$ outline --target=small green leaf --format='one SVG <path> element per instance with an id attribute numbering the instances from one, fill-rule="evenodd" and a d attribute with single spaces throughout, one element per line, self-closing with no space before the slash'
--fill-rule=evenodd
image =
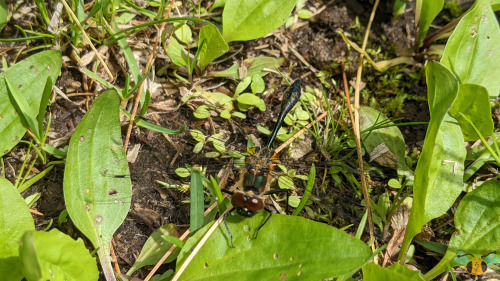
<path id="1" fill-rule="evenodd" d="M 239 112 L 235 111 L 237 112 L 233 112 L 232 115 L 234 117 L 240 118 L 241 119 L 245 119 L 246 117 L 247 116 L 243 113 Z"/>
<path id="2" fill-rule="evenodd" d="M 296 208 L 298 207 L 301 201 L 297 196 L 290 196 L 289 199 L 288 203 L 290 207 Z"/>
<path id="3" fill-rule="evenodd" d="M 188 169 L 184 168 L 178 168 L 175 170 L 175 174 L 179 176 L 179 177 L 186 178 L 190 176 L 190 173 Z"/>
<path id="4" fill-rule="evenodd" d="M 200 142 L 196 143 L 196 144 L 193 149 L 193 153 L 199 153 L 202 149 L 204 145 L 204 143 L 203 142 Z"/>
<path id="5" fill-rule="evenodd" d="M 236 41 L 247 41 L 262 37 L 273 31 L 285 23 L 285 22 L 290 15 L 296 3 L 296 0 L 269 1 L 267 0 L 255 0 L 251 1 L 243 0 L 235 0 L 226 2 L 223 13 L 223 37 L 227 42 Z"/>
<path id="6" fill-rule="evenodd" d="M 167 47 L 167 54 L 174 64 L 178 65 L 179 66 L 186 66 L 187 64 L 187 56 L 186 52 L 180 44 L 175 38 L 171 37 L 170 36 L 170 41 Z"/>
<path id="7" fill-rule="evenodd" d="M 264 101 L 259 97 L 253 94 L 249 93 L 245 93 L 241 95 L 240 95 L 236 98 L 239 103 L 252 106 L 255 106 L 260 109 L 258 110 L 265 111 L 266 107 Z"/>
<path id="8" fill-rule="evenodd" d="M 252 77 L 246 76 L 237 86 L 235 92 L 235 96 L 237 96 L 245 90 L 246 90 L 252 81 Z"/>
<path id="9" fill-rule="evenodd" d="M 256 74 L 252 76 L 252 82 L 251 86 L 252 92 L 253 94 L 262 93 L 265 89 L 265 83 L 263 79 L 260 75 Z"/>
<path id="10" fill-rule="evenodd" d="M 401 187 L 401 183 L 396 179 L 391 179 L 388 181 L 388 185 L 393 188 L 398 189 L 402 188 Z"/>
<path id="11" fill-rule="evenodd" d="M 213 152 L 207 152 L 205 155 L 205 157 L 210 158 L 216 158 L 220 156 L 220 153 L 215 151 L 211 151 Z"/>
<path id="12" fill-rule="evenodd" d="M 202 105 L 198 107 L 193 113 L 194 116 L 199 119 L 204 119 L 210 117 L 210 113 L 207 105 Z"/>
<path id="13" fill-rule="evenodd" d="M 305 9 L 300 9 L 298 13 L 298 17 L 301 19 L 308 19 L 312 17 L 313 16 L 313 12 L 309 10 Z"/>
<path id="14" fill-rule="evenodd" d="M 172 245 L 173 244 L 164 240 L 161 236 L 165 235 L 170 236 L 176 236 L 177 232 L 174 224 L 167 224 L 169 225 L 164 225 L 159 228 L 150 235 L 144 245 L 139 256 L 133 265 L 126 274 L 130 275 L 139 269 L 145 266 L 150 265 L 155 265 L 163 256 Z M 180 248 L 176 248 L 175 252 L 168 257 L 163 263 L 168 263 L 172 261 L 176 258 Z"/>
<path id="15" fill-rule="evenodd" d="M 194 129 L 190 129 L 192 130 L 189 130 L 190 135 L 194 138 L 193 139 L 199 142 L 203 142 L 205 139 L 205 135 L 201 131 Z"/>
<path id="16" fill-rule="evenodd" d="M 293 179 L 288 176 L 280 176 L 278 179 L 278 184 L 281 189 L 289 189 L 294 186 Z"/>
<path id="17" fill-rule="evenodd" d="M 185 23 L 187 22 L 175 22 L 174 24 L 175 28 L 176 28 L 174 32 L 178 39 L 182 42 L 187 45 L 189 44 L 192 38 L 192 33 L 190 27 Z"/>
<path id="18" fill-rule="evenodd" d="M 220 117 L 225 119 L 229 119 L 231 118 L 231 114 L 229 110 L 227 109 L 223 110 L 220 114 Z"/>

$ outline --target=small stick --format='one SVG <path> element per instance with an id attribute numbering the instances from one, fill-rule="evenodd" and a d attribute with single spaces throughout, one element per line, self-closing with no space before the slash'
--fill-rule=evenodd
<path id="1" fill-rule="evenodd" d="M 317 122 L 324 118 L 327 114 L 327 112 L 325 111 L 319 116 L 318 116 L 317 120 L 315 120 L 310 123 L 304 128 L 299 131 L 289 139 L 278 147 L 275 151 L 275 153 L 278 153 L 286 147 L 298 137 L 303 134 L 307 129 L 305 128 L 309 128 Z"/>

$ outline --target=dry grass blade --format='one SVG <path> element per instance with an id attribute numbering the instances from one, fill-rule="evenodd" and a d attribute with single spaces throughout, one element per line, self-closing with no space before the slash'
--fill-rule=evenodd
<path id="1" fill-rule="evenodd" d="M 370 204 L 369 194 L 368 193 L 366 179 L 364 171 L 361 148 L 360 125 L 360 118 L 359 114 L 360 102 L 360 87 L 362 72 L 363 59 L 364 57 L 362 53 L 360 55 L 358 67 L 357 71 L 355 91 L 355 107 L 353 127 L 357 150 L 358 159 L 361 179 L 363 191 L 363 195 L 365 199 L 366 206 L 368 213 L 369 228 L 371 244 L 374 245 L 374 226 Z M 377 8 L 380 0 L 376 0 L 372 10 L 363 41 L 362 50 L 366 49 L 368 38 L 371 27 L 375 14 Z M 346 96 L 348 96 L 348 89 L 346 92 Z M 344 86 L 347 87 L 347 84 Z"/>
<path id="2" fill-rule="evenodd" d="M 76 16 L 68 5 L 65 0 L 62 0 L 63 5 L 65 6 L 66 10 L 71 16 L 81 31 L 83 36 L 87 41 L 87 42 L 92 49 L 103 66 L 105 70 L 109 76 L 111 80 L 114 80 L 114 78 L 106 64 L 92 43 L 90 39 L 87 35 Z"/>

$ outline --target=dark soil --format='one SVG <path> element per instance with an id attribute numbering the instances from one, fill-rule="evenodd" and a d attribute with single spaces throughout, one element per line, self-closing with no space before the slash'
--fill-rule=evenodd
<path id="1" fill-rule="evenodd" d="M 195 143 L 187 131 L 181 135 L 171 136 L 168 142 L 160 133 L 135 128 L 128 147 L 141 146 L 135 163 L 130 163 L 130 175 L 133 185 L 133 195 L 131 199 L 131 209 L 125 221 L 115 234 L 114 243 L 122 271 L 126 271 L 134 262 L 147 238 L 160 226 L 171 223 L 179 226 L 181 231 L 189 226 L 189 205 L 184 201 L 189 200 L 189 194 L 173 188 L 165 188 L 158 185 L 157 180 L 174 184 L 188 183 L 173 173 L 176 167 L 183 167 L 187 164 L 210 166 L 208 174 L 215 175 L 227 160 L 223 159 L 207 159 L 202 154 L 191 153 Z M 292 78 L 303 78 L 303 84 L 317 89 L 321 85 L 314 75 L 319 71 L 324 71 L 337 81 L 337 86 L 326 89 L 333 100 L 340 103 L 342 99 L 341 53 L 345 56 L 348 79 L 353 82 L 359 54 L 347 48 L 345 43 L 336 32 L 338 28 L 349 31 L 359 46 L 372 8 L 372 1 L 343 0 L 330 2 L 323 11 L 304 24 L 290 29 L 281 28 L 271 36 L 242 44 L 244 49 L 229 61 L 209 66 L 208 71 L 225 69 L 235 62 L 254 56 L 275 54 L 286 58 L 281 70 L 293 69 Z M 159 93 L 155 93 L 148 117 L 156 111 L 161 126 L 178 129 L 186 124 L 187 128 L 200 130 L 208 135 L 223 129 L 232 133 L 227 143 L 240 151 L 245 151 L 247 134 L 256 134 L 265 142 L 267 136 L 259 135 L 255 129 L 257 123 L 271 128 L 279 110 L 283 92 L 279 90 L 265 98 L 269 111 L 263 112 L 254 109 L 248 113 L 249 119 L 232 123 L 214 118 L 208 121 L 194 119 L 192 112 L 196 103 L 181 106 L 180 110 L 168 112 L 157 108 L 166 104 L 170 109 L 181 105 L 180 86 L 169 82 Z M 429 121 L 428 107 L 425 101 L 426 91 L 421 65 L 401 67 L 402 78 L 409 86 L 402 85 L 400 89 L 377 89 L 377 85 L 382 85 L 381 75 L 368 68 L 364 70 L 367 78 L 366 92 L 381 92 L 384 98 L 393 99 L 398 93 L 405 92 L 409 96 L 398 111 L 380 109 L 390 117 L 404 118 L 400 122 Z M 382 1 L 373 24 L 368 48 L 383 49 L 379 59 L 395 57 L 401 52 L 414 46 L 414 15 L 411 6 L 415 4 L 410 0 L 408 12 L 392 21 L 392 1 Z M 334 184 L 328 177 L 324 183 L 319 178 L 315 189 L 316 201 L 325 212 L 331 211 L 333 215 L 326 221 L 338 227 L 359 223 L 363 210 L 359 199 L 350 187 Z M 44 215 L 34 216 L 38 230 L 45 229 L 51 220 L 57 221 L 58 217 L 65 207 L 62 193 L 64 166 L 60 165 L 52 171 L 23 195 L 40 192 L 43 197 L 32 207 Z M 53 117 L 50 139 L 60 147 L 67 145 L 72 132 L 92 103 L 93 97 L 76 96 L 70 98 L 71 102 L 60 97 L 49 107 Z M 56 84 L 62 89 L 69 89 L 77 93 L 94 91 L 81 86 L 85 81 L 74 62 L 70 61 L 63 66 L 62 74 Z M 426 125 L 415 125 L 400 128 L 410 149 L 422 146 Z M 9 63 L 23 58 L 15 56 L 24 43 L 8 45 L 0 42 L 0 51 Z M 24 147 L 16 149 L 4 158 L 18 171 L 21 164 L 13 155 L 25 152 Z M 52 225 L 75 237 L 82 237 L 68 220 L 59 227 L 56 222 Z M 269 85 L 280 85 L 281 78 L 277 75 L 269 75 L 264 78 Z M 317 156 L 318 175 L 327 167 L 327 159 Z M 0 34 L 4 38 L 17 36 L 11 24 Z M 225 84 L 217 89 L 222 92 L 234 90 L 235 84 Z M 320 1 L 306 4 L 306 8 L 319 8 L 326 4 Z M 204 82 L 203 87 L 211 87 L 223 80 L 212 79 Z M 305 65 L 289 48 L 295 49 L 311 66 Z M 362 105 L 370 105 L 372 96 L 363 95 Z M 163 58 L 157 58 L 156 64 L 159 69 L 167 61 Z M 7 172 L 7 179 L 15 181 L 14 174 Z M 409 73 L 419 73 L 417 80 L 409 77 Z M 65 48 L 63 55 L 69 56 L 72 48 Z M 355 27 L 357 17 L 363 28 Z M 119 65 L 111 54 L 111 64 Z M 296 161 L 291 166 L 303 169 Z M 313 148 L 317 155 L 321 155 L 317 146 Z M 350 165 L 357 170 L 354 158 Z M 203 152 L 212 150 L 207 144 Z M 379 184 L 385 186 L 386 180 L 381 180 Z M 118 81 L 125 81 L 121 73 Z M 201 75 L 195 79 L 209 78 Z"/>

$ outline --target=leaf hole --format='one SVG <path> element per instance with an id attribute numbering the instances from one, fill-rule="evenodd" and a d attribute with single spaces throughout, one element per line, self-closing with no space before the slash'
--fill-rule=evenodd
<path id="1" fill-rule="evenodd" d="M 98 223 L 98 225 L 102 224 L 103 220 L 103 219 L 102 215 L 97 215 L 95 219 L 97 225 Z"/>
<path id="2" fill-rule="evenodd" d="M 80 142 L 82 142 L 86 139 L 85 138 L 84 136 L 80 136 Z"/>
<path id="3" fill-rule="evenodd" d="M 115 189 L 113 188 L 108 191 L 108 196 L 113 196 L 118 194 L 118 191 Z"/>
<path id="4" fill-rule="evenodd" d="M 278 253 L 275 253 L 273 256 L 274 259 L 277 260 L 279 256 L 278 257 Z"/>

